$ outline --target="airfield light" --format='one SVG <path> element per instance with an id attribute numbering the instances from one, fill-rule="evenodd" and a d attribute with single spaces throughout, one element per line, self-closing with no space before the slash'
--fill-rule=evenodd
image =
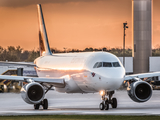
<path id="1" fill-rule="evenodd" d="M 125 31 L 127 27 L 128 29 L 127 22 L 126 22 L 124 23 L 123 24 L 124 31 L 123 44 L 123 65 L 125 68 L 125 35 L 126 37 Z"/>

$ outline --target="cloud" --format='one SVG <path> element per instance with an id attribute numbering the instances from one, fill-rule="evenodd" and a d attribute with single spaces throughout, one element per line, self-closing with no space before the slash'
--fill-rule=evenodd
<path id="1" fill-rule="evenodd" d="M 105 1 L 103 0 L 0 0 L 0 7 L 21 7 L 30 5 L 35 4 L 39 4 L 54 3 L 61 3 L 76 2 L 88 2 L 101 1 Z"/>

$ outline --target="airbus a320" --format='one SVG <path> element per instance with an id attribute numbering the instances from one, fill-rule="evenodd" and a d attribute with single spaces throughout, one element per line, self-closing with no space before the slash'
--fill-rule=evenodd
<path id="1" fill-rule="evenodd" d="M 44 109 L 48 109 L 48 101 L 45 97 L 45 95 L 53 86 L 56 91 L 66 93 L 92 93 L 99 92 L 102 97 L 102 101 L 99 106 L 99 110 L 109 110 L 109 104 L 111 104 L 112 108 L 117 108 L 117 99 L 112 97 L 115 92 L 122 84 L 125 80 L 128 84 L 128 89 L 127 87 L 128 94 L 131 99 L 136 102 L 146 102 L 151 98 L 152 94 L 152 89 L 151 85 L 147 82 L 141 79 L 144 78 L 156 76 L 160 76 L 160 72 L 139 74 L 131 75 L 125 75 L 125 70 L 119 59 L 114 55 L 110 53 L 106 52 L 94 52 L 74 53 L 52 54 L 50 49 L 46 31 L 42 10 L 41 6 L 39 3 L 37 6 L 38 11 L 39 27 L 39 37 L 40 57 L 34 60 L 35 67 L 38 77 L 14 76 L 4 75 L 0 75 L 0 79 L 16 80 L 28 83 L 24 85 L 21 90 L 21 94 L 22 98 L 26 103 L 34 105 L 34 109 L 39 109 L 40 105 L 42 105 Z"/>

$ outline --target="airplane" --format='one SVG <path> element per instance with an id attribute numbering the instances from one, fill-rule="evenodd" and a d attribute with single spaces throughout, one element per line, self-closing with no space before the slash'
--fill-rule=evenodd
<path id="1" fill-rule="evenodd" d="M 34 60 L 35 67 L 38 77 L 16 76 L 0 75 L 0 79 L 15 80 L 28 83 L 22 87 L 21 92 L 21 96 L 24 101 L 29 104 L 34 104 L 34 109 L 38 110 L 41 104 L 44 109 L 48 109 L 48 101 L 45 97 L 45 94 L 54 87 L 55 91 L 66 93 L 94 93 L 98 92 L 101 94 L 102 100 L 99 106 L 99 110 L 109 110 L 109 103 L 113 108 L 117 108 L 117 98 L 112 97 L 115 92 L 115 90 L 119 89 L 123 82 L 126 81 L 128 84 L 127 91 L 129 96 L 133 101 L 138 102 L 146 102 L 151 98 L 152 94 L 152 89 L 151 85 L 147 82 L 142 79 L 155 76 L 160 76 L 160 72 L 146 73 L 141 74 L 125 75 L 125 69 L 120 61 L 117 56 L 107 52 L 94 52 L 74 53 L 70 53 L 52 54 L 50 48 L 44 21 L 41 4 L 37 4 L 39 25 L 39 35 L 40 57 Z"/>

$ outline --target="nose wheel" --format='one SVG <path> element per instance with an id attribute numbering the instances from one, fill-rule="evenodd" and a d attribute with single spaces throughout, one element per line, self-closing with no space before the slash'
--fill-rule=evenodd
<path id="1" fill-rule="evenodd" d="M 102 110 L 108 110 L 109 108 L 109 104 L 111 104 L 112 108 L 117 108 L 117 99 L 116 98 L 112 98 L 112 97 L 114 93 L 114 91 L 106 92 L 106 90 L 103 96 L 102 94 L 102 101 L 99 106 L 99 109 Z"/>
<path id="2" fill-rule="evenodd" d="M 112 108 L 117 108 L 117 99 L 116 98 L 112 98 L 112 99 L 111 103 L 112 102 L 111 104 Z"/>

